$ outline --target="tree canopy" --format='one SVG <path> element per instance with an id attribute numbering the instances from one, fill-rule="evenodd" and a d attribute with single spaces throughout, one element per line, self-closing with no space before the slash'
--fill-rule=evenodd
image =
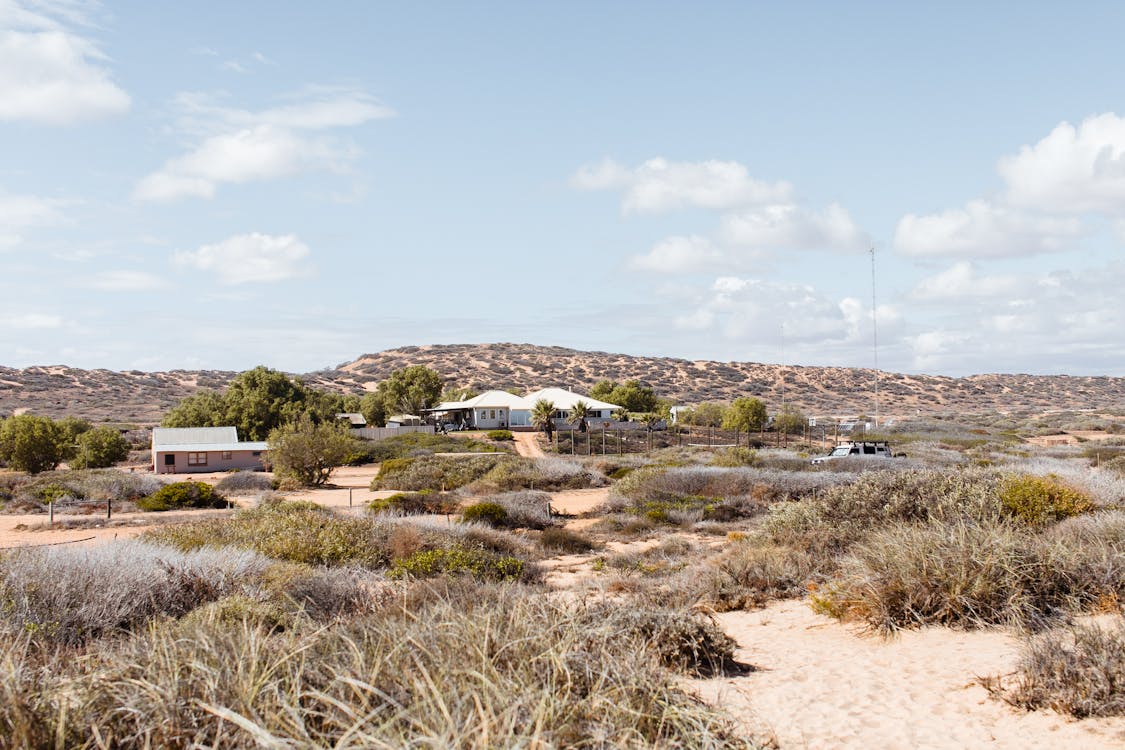
<path id="1" fill-rule="evenodd" d="M 658 399 L 653 388 L 635 379 L 619 383 L 609 380 L 602 380 L 597 382 L 590 391 L 591 398 L 621 406 L 631 412 L 650 412 L 658 410 Z"/>
<path id="2" fill-rule="evenodd" d="M 803 412 L 797 407 L 791 404 L 786 404 L 775 416 L 775 426 L 778 431 L 789 434 L 798 433 L 802 432 L 807 423 L 807 418 Z"/>
<path id="3" fill-rule="evenodd" d="M 55 469 L 68 452 L 64 441 L 69 438 L 60 425 L 49 418 L 26 414 L 6 418 L 0 425 L 0 456 L 10 468 L 34 474 Z"/>
<path id="4" fill-rule="evenodd" d="M 556 410 L 554 403 L 546 399 L 540 398 L 534 404 L 531 414 L 532 425 L 546 434 L 548 440 L 550 440 L 555 427 L 554 419 Z"/>
<path id="5" fill-rule="evenodd" d="M 345 427 L 334 422 L 313 423 L 307 416 L 298 421 L 276 428 L 269 433 L 269 459 L 274 471 L 283 476 L 288 476 L 305 485 L 319 486 L 326 482 L 335 468 L 345 463 L 355 447 L 355 440 L 347 434 Z"/>
<path id="6" fill-rule="evenodd" d="M 334 421 L 336 413 L 348 411 L 348 406 L 358 406 L 356 399 L 307 387 L 302 381 L 277 370 L 261 366 L 239 374 L 233 379 L 225 392 L 202 391 L 184 399 L 163 417 L 162 426 L 170 427 L 236 426 L 241 440 L 265 440 L 271 430 L 304 417 L 316 422 Z"/>
<path id="7" fill-rule="evenodd" d="M 73 459 L 69 462 L 72 467 L 81 469 L 104 468 L 124 460 L 128 457 L 130 446 L 118 429 L 106 426 L 100 426 L 81 433 L 77 438 L 77 448 Z"/>
<path id="8" fill-rule="evenodd" d="M 761 429 L 768 423 L 768 416 L 765 403 L 756 397 L 742 397 L 734 400 L 725 413 L 722 424 L 724 429 L 733 430 L 739 430 L 748 432 Z"/>
<path id="9" fill-rule="evenodd" d="M 442 394 L 443 382 L 439 373 L 422 365 L 414 365 L 395 371 L 385 380 L 379 383 L 376 393 L 381 395 L 385 415 L 402 413 L 416 415 L 421 411 L 432 407 L 439 403 Z"/>

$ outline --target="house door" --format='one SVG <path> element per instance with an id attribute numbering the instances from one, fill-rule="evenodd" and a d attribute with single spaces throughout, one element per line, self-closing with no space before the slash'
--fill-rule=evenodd
<path id="1" fill-rule="evenodd" d="M 164 454 L 164 459 L 163 463 L 166 470 L 162 473 L 175 473 L 175 454 L 171 453 Z"/>

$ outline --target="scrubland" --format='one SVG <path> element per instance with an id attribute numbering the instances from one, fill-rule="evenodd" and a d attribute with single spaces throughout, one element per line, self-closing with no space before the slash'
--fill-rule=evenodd
<path id="1" fill-rule="evenodd" d="M 975 674 L 996 709 L 1015 713 L 1052 711 L 1077 719 L 1125 715 L 1125 473 L 1111 443 L 1093 454 L 1086 445 L 1041 448 L 1024 442 L 1000 419 L 998 424 L 912 424 L 889 436 L 909 457 L 809 464 L 810 445 L 781 450 L 667 448 L 647 454 L 532 459 L 494 452 L 449 457 L 420 445 L 387 454 L 373 485 L 383 493 L 368 506 L 337 510 L 283 499 L 260 477 L 232 475 L 219 490 L 243 507 L 219 516 L 155 527 L 136 542 L 4 551 L 0 565 L 0 747 L 752 747 L 773 742 L 769 734 L 747 730 L 738 701 L 700 700 L 697 687 L 719 679 L 754 687 L 756 658 L 724 630 L 725 617 L 789 600 L 862 638 L 889 639 L 924 629 L 1009 633 L 1024 644 L 1013 672 Z M 134 502 L 155 492 L 147 475 L 2 478 L 7 504 L 31 503 L 51 493 L 91 496 L 94 485 Z M 603 498 L 596 510 L 568 516 L 567 495 L 578 491 Z"/>

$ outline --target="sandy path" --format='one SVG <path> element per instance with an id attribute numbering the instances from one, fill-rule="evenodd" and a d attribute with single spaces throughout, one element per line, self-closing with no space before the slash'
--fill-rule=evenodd
<path id="1" fill-rule="evenodd" d="M 565 490 L 552 493 L 551 507 L 556 512 L 572 515 L 578 515 L 592 511 L 605 503 L 608 498 L 609 488 L 599 488 L 572 490 Z"/>
<path id="2" fill-rule="evenodd" d="M 540 458 L 545 457 L 545 453 L 539 445 L 536 433 L 522 432 L 513 433 L 515 449 L 518 455 L 531 458 Z"/>
<path id="3" fill-rule="evenodd" d="M 760 670 L 744 676 L 691 682 L 704 698 L 728 709 L 753 736 L 774 736 L 783 748 L 1009 748 L 1013 750 L 1125 747 L 1125 718 L 1074 721 L 1051 712 L 1024 713 L 993 699 L 975 681 L 977 676 L 1012 673 L 1018 656 L 1019 641 L 1004 631 L 966 632 L 937 628 L 906 632 L 891 640 L 859 634 L 855 629 L 811 612 L 804 601 L 785 601 L 759 611 L 718 614 L 719 624 L 739 642 L 738 658 Z"/>

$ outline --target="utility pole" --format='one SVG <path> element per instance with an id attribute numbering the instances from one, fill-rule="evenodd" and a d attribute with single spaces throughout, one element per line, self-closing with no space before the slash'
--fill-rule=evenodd
<path id="1" fill-rule="evenodd" d="M 873 342 L 873 353 L 875 380 L 875 409 L 874 424 L 877 430 L 879 424 L 880 408 L 880 378 L 878 358 L 877 327 L 876 285 L 875 266 L 875 249 L 873 244 L 870 249 L 871 266 L 872 292 L 872 320 Z"/>

